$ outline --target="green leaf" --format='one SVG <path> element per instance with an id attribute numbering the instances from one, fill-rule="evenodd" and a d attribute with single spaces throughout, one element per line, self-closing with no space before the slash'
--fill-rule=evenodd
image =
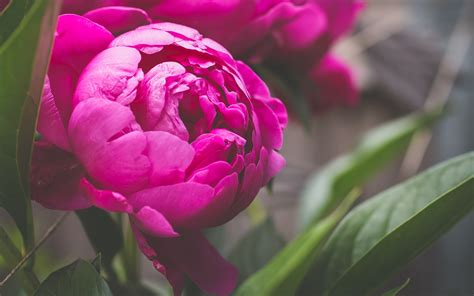
<path id="1" fill-rule="evenodd" d="M 90 241 L 96 252 L 101 254 L 101 259 L 106 270 L 107 271 L 111 271 L 112 261 L 114 257 L 123 247 L 123 236 L 119 226 L 108 213 L 97 208 L 92 207 L 92 208 L 76 211 L 77 216 L 78 216 L 85 231 Z"/>
<path id="2" fill-rule="evenodd" d="M 81 296 L 85 295 L 90 296 L 113 296 L 106 282 L 100 275 L 92 264 L 84 260 L 80 259 L 71 264 L 52 273 L 41 285 L 34 295 L 37 296 L 54 296 L 58 295 L 65 296 Z"/>
<path id="3" fill-rule="evenodd" d="M 298 212 L 298 229 L 302 230 L 318 221 L 333 211 L 347 194 L 355 187 L 359 187 L 390 161 L 404 151 L 415 133 L 430 125 L 444 113 L 443 109 L 437 109 L 431 112 L 408 116 L 386 124 L 367 133 L 354 151 L 333 161 L 308 181 L 305 189 L 302 194 Z"/>
<path id="4" fill-rule="evenodd" d="M 97 271 L 98 272 L 100 273 L 102 269 L 102 258 L 101 253 L 98 253 L 96 257 L 91 261 L 91 264 L 94 266 Z"/>
<path id="5" fill-rule="evenodd" d="M 13 270 L 16 265 L 20 262 L 22 258 L 22 254 L 18 249 L 5 230 L 0 226 L 0 256 L 3 260 L 8 270 Z M 22 284 L 22 288 L 29 294 L 32 294 L 37 287 L 39 286 L 39 282 L 35 274 L 31 270 L 27 269 L 20 269 L 17 274 Z"/>
<path id="6" fill-rule="evenodd" d="M 37 107 L 36 103 L 40 99 L 46 73 L 58 14 L 61 1 L 36 0 L 20 24 L 4 43 L 0 46 L 0 196 L 1 204 L 13 218 L 22 233 L 26 246 L 31 246 L 33 242 L 33 231 L 28 188 L 29 166 L 37 114 Z M 14 9 L 19 1 L 15 1 L 8 9 Z M 1 17 L 2 21 L 6 16 L 6 12 Z"/>
<path id="7" fill-rule="evenodd" d="M 0 14 L 0 45 L 4 43 L 7 39 L 17 27 L 28 11 L 32 4 L 34 0 L 13 0 L 9 5 L 4 12 Z"/>
<path id="8" fill-rule="evenodd" d="M 407 287 L 410 281 L 410 279 L 407 279 L 402 285 L 384 293 L 382 296 L 397 296 L 401 291 Z"/>
<path id="9" fill-rule="evenodd" d="M 301 281 L 316 257 L 321 244 L 337 224 L 347 211 L 355 199 L 356 195 L 350 195 L 335 212 L 302 234 L 289 244 L 280 252 L 264 267 L 244 282 L 242 286 L 237 290 L 236 295 L 241 296 L 250 296 L 257 295 L 261 296 L 284 295 L 294 295 Z"/>
<path id="10" fill-rule="evenodd" d="M 365 202 L 349 213 L 336 229 L 325 245 L 312 273 L 307 277 L 303 291 L 310 291 L 311 295 L 319 294 L 328 295 L 364 295 L 376 288 L 391 275 L 425 249 L 466 215 L 472 212 L 474 205 L 474 151 L 445 162 L 409 180 L 379 194 L 372 199 Z"/>
<path id="11" fill-rule="evenodd" d="M 229 254 L 228 259 L 236 266 L 239 271 L 239 282 L 242 282 L 268 263 L 285 245 L 285 241 L 277 231 L 271 218 L 267 218 L 265 221 L 249 231 L 236 245 Z"/>

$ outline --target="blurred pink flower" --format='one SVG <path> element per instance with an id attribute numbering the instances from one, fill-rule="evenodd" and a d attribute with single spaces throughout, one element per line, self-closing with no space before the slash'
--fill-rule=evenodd
<path id="1" fill-rule="evenodd" d="M 358 93 L 353 75 L 349 67 L 344 62 L 329 54 L 320 62 L 315 65 L 311 70 L 309 74 L 309 79 L 304 87 L 305 94 L 309 99 L 312 109 L 316 112 L 323 111 L 334 106 L 343 105 L 353 105 L 357 103 L 358 99 Z"/>
<path id="2" fill-rule="evenodd" d="M 8 0 L 0 0 L 0 12 L 4 9 L 5 9 L 7 5 L 8 5 L 10 1 Z"/>
<path id="3" fill-rule="evenodd" d="M 363 0 L 231 0 L 227 1 L 201 0 L 102 0 L 85 1 L 66 0 L 64 10 L 68 12 L 83 13 L 88 10 L 109 5 L 122 5 L 138 7 L 146 10 L 154 21 L 168 21 L 187 25 L 197 29 L 206 36 L 218 41 L 235 55 L 251 63 L 267 62 L 276 65 L 281 72 L 287 73 L 307 85 L 315 82 L 311 87 L 316 88 L 332 77 L 317 76 L 322 82 L 315 81 L 314 69 L 328 53 L 331 47 L 340 37 L 351 29 L 359 12 L 363 6 Z M 345 92 L 333 90 L 341 95 L 345 93 L 348 97 L 338 99 L 327 106 L 335 106 L 339 103 L 351 102 L 358 96 Z M 319 90 L 319 98 L 328 102 L 332 97 L 321 98 L 322 95 L 328 93 L 327 90 Z M 337 83 L 342 86 L 347 80 L 342 80 Z M 344 89 L 354 86 L 345 84 Z M 316 96 L 309 96 L 310 100 Z M 106 17 L 111 20 L 116 18 Z"/>
<path id="4" fill-rule="evenodd" d="M 201 233 L 201 229 L 220 225 L 230 220 L 249 205 L 263 186 L 283 168 L 285 161 L 278 152 L 283 142 L 283 129 L 288 121 L 285 107 L 279 100 L 271 97 L 268 88 L 248 66 L 234 59 L 222 46 L 210 39 L 204 38 L 195 29 L 172 23 L 158 23 L 145 25 L 149 20 L 145 12 L 135 8 L 108 7 L 82 15 L 64 15 L 60 17 L 50 66 L 41 103 L 38 127 L 43 139 L 35 143 L 31 176 L 32 199 L 51 209 L 72 210 L 94 206 L 109 211 L 129 214 L 133 230 L 142 251 L 169 280 L 177 296 L 182 291 L 185 274 L 208 294 L 229 295 L 236 284 L 237 272 L 232 265 L 222 258 Z"/>

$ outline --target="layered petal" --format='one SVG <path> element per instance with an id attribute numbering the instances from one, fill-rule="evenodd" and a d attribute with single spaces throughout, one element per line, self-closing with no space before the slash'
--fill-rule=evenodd
<path id="1" fill-rule="evenodd" d="M 134 29 L 140 26 L 146 25 L 151 23 L 151 20 L 148 15 L 144 10 L 137 8 L 121 6 L 113 6 L 109 7 L 105 7 L 89 11 L 83 16 L 98 24 L 102 25 L 115 35 L 120 35 L 120 34 Z"/>
<path id="2" fill-rule="evenodd" d="M 154 187 L 149 189 L 142 190 L 130 195 L 129 200 L 135 209 L 139 209 L 145 206 L 149 206 L 161 213 L 168 219 L 175 228 L 198 228 L 202 227 L 202 222 L 206 217 L 207 209 L 216 201 L 215 196 L 215 190 L 208 185 L 197 183 L 186 182 L 172 185 Z"/>
<path id="3" fill-rule="evenodd" d="M 143 80 L 143 71 L 138 67 L 141 57 L 139 53 L 136 49 L 125 47 L 112 47 L 103 51 L 95 57 L 83 72 L 79 80 L 74 97 L 74 106 L 85 100 L 92 98 L 101 98 L 118 102 L 123 105 L 129 105 L 135 100 L 139 83 Z M 122 61 L 117 64 L 117 60 Z"/>

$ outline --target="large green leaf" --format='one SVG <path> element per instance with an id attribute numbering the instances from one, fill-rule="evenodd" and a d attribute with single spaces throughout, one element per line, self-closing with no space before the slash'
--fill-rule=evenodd
<path id="1" fill-rule="evenodd" d="M 336 208 L 341 201 L 352 189 L 361 185 L 387 163 L 396 157 L 405 149 L 413 135 L 420 130 L 427 127 L 443 113 L 443 109 L 436 109 L 431 112 L 413 115 L 390 122 L 367 133 L 363 138 L 354 152 L 336 159 L 309 180 L 301 197 L 298 214 L 298 228 L 302 230 L 323 218 Z"/>
<path id="2" fill-rule="evenodd" d="M 242 282 L 267 264 L 285 245 L 285 241 L 277 231 L 272 220 L 269 218 L 249 231 L 236 245 L 229 254 L 228 259 L 236 266 L 239 271 L 239 282 Z"/>
<path id="3" fill-rule="evenodd" d="M 33 239 L 33 233 L 31 217 L 31 207 L 28 191 L 28 179 L 31 150 L 35 129 L 37 113 L 37 106 L 35 102 L 39 101 L 41 94 L 50 54 L 57 18 L 59 11 L 60 1 L 36 0 L 16 29 L 0 47 L 0 203 L 11 215 L 22 233 L 27 246 L 31 246 Z M 15 1 L 9 9 L 13 9 L 15 4 L 22 1 Z M 1 15 L 3 20 L 6 15 Z"/>
<path id="4" fill-rule="evenodd" d="M 119 226 L 112 218 L 109 214 L 104 211 L 97 208 L 90 208 L 87 209 L 76 211 L 77 216 L 78 216 L 85 231 L 90 241 L 96 252 L 101 254 L 101 258 L 107 272 L 111 272 L 112 261 L 114 257 L 123 247 L 123 236 Z"/>
<path id="5" fill-rule="evenodd" d="M 35 296 L 53 296 L 57 295 L 66 296 L 113 296 L 107 284 L 92 264 L 83 260 L 78 260 L 73 263 L 52 273 L 41 285 L 40 288 L 36 291 Z"/>
<path id="6" fill-rule="evenodd" d="M 349 213 L 339 225 L 326 243 L 312 272 L 308 274 L 302 291 L 307 291 L 309 295 L 321 294 L 326 295 L 364 295 L 377 287 L 396 271 L 425 249 L 467 214 L 471 213 L 474 207 L 474 151 L 445 162 L 368 200 Z"/>
<path id="7" fill-rule="evenodd" d="M 285 295 L 293 295 L 316 257 L 322 243 L 344 215 L 347 211 L 354 200 L 356 196 L 350 195 L 335 212 L 312 227 L 302 234 L 289 244 L 280 252 L 264 267 L 244 282 L 241 287 L 237 290 L 236 295 L 241 296 L 250 296 L 257 295 L 262 296 Z"/>
<path id="8" fill-rule="evenodd" d="M 4 43 L 7 39 L 17 27 L 31 6 L 34 0 L 12 0 L 8 7 L 0 15 L 0 45 Z"/>

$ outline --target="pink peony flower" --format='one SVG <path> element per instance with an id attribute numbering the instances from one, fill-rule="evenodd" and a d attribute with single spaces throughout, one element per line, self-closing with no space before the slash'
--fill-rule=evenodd
<path id="1" fill-rule="evenodd" d="M 278 152 L 283 142 L 283 130 L 288 120 L 283 103 L 271 97 L 267 87 L 249 67 L 233 58 L 222 46 L 210 39 L 204 38 L 195 29 L 172 23 L 158 23 L 145 25 L 149 20 L 145 12 L 134 8 L 112 7 L 88 13 L 85 17 L 74 15 L 60 15 L 48 76 L 41 104 L 38 127 L 43 139 L 35 143 L 31 175 L 31 186 L 33 199 L 50 209 L 73 210 L 94 206 L 112 212 L 128 213 L 140 249 L 168 279 L 177 295 L 181 293 L 185 274 L 207 293 L 227 296 L 236 284 L 237 272 L 232 265 L 222 258 L 201 233 L 201 229 L 220 225 L 230 220 L 249 205 L 263 186 L 283 168 L 285 161 Z M 115 38 L 113 33 L 126 32 Z M 117 18 L 106 18 L 113 13 Z"/>

